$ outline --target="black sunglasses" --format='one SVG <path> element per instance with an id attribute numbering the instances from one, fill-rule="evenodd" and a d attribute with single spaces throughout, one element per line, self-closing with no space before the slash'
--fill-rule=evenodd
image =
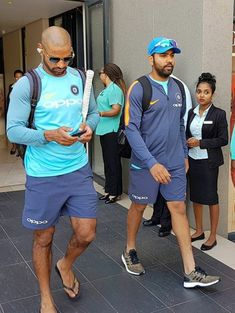
<path id="1" fill-rule="evenodd" d="M 74 56 L 69 56 L 64 58 L 54 57 L 48 57 L 49 61 L 54 64 L 58 63 L 59 61 L 63 61 L 63 62 L 68 64 L 73 61 Z"/>
<path id="2" fill-rule="evenodd" d="M 72 62 L 75 55 L 73 51 L 72 54 L 73 55 L 63 58 L 62 58 L 50 56 L 45 52 L 45 48 L 44 51 L 44 52 L 48 58 L 48 59 L 51 63 L 55 64 L 61 61 L 62 61 L 67 64 L 71 63 Z"/>

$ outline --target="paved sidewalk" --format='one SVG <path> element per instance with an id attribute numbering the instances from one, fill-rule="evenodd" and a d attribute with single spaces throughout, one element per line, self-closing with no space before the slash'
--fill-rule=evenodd
<path id="1" fill-rule="evenodd" d="M 197 264 L 207 271 L 222 277 L 222 281 L 218 284 L 209 288 L 188 290 L 183 288 L 182 266 L 178 248 L 175 237 L 171 235 L 165 238 L 159 238 L 157 235 L 158 227 L 148 228 L 141 227 L 138 238 L 139 256 L 146 269 L 146 274 L 139 277 L 131 276 L 125 271 L 121 261 L 121 254 L 125 244 L 126 230 L 126 220 L 127 210 L 118 204 L 106 205 L 99 200 L 99 215 L 96 240 L 78 260 L 75 265 L 75 272 L 81 282 L 81 294 L 79 299 L 74 302 L 70 301 L 63 291 L 60 281 L 53 268 L 51 283 L 56 304 L 60 313 L 153 313 L 157 312 L 166 313 L 174 312 L 179 313 L 212 313 L 235 312 L 235 271 L 194 247 Z M 0 313 L 38 313 L 39 299 L 37 281 L 33 271 L 31 252 L 31 232 L 21 227 L 21 214 L 24 198 L 24 191 L 0 193 Z M 62 256 L 71 233 L 68 219 L 62 218 L 56 230 L 53 251 L 53 264 Z"/>

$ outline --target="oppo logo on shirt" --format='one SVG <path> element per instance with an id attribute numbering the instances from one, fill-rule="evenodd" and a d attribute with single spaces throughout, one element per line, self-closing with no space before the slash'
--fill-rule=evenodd
<path id="1" fill-rule="evenodd" d="M 69 107 L 77 105 L 82 105 L 82 99 L 60 99 L 62 100 L 48 101 L 43 103 L 42 106 L 46 108 L 54 108 L 56 109 L 65 106 L 65 107 Z"/>

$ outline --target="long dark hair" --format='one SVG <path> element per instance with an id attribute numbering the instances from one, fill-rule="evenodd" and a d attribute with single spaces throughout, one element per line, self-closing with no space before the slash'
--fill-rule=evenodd
<path id="1" fill-rule="evenodd" d="M 126 92 L 126 85 L 123 76 L 123 74 L 120 68 L 116 64 L 112 63 L 108 63 L 104 65 L 103 71 L 110 79 L 113 82 L 121 88 L 125 96 Z"/>
<path id="2" fill-rule="evenodd" d="M 208 73 L 202 73 L 198 79 L 198 81 L 196 85 L 196 90 L 198 86 L 201 83 L 208 83 L 210 86 L 212 91 L 212 95 L 215 92 L 216 88 L 216 77 L 210 73 L 206 72 Z"/>

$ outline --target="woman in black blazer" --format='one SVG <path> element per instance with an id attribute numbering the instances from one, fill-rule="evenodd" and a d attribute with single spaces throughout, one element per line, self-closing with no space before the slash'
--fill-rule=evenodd
<path id="1" fill-rule="evenodd" d="M 210 250 L 217 244 L 216 239 L 216 234 L 219 217 L 219 209 L 217 187 L 219 168 L 224 162 L 221 147 L 228 144 L 228 126 L 225 111 L 214 106 L 212 102 L 212 98 L 216 88 L 216 80 L 214 76 L 209 73 L 202 73 L 198 80 L 196 87 L 196 99 L 198 103 L 197 108 L 189 110 L 186 131 L 187 142 L 189 149 L 189 170 L 188 174 L 190 191 L 190 199 L 193 203 L 194 212 L 196 224 L 196 232 L 192 234 L 191 241 L 201 240 L 205 238 L 203 229 L 202 212 L 203 205 L 208 205 L 210 210 L 210 215 L 211 227 L 209 237 L 205 243 L 201 245 L 201 250 Z"/>

